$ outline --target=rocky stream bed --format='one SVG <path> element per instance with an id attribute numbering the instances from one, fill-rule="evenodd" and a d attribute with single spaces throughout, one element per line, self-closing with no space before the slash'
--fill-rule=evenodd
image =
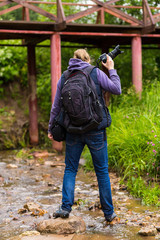
<path id="1" fill-rule="evenodd" d="M 125 240 L 139 240 L 148 239 L 146 240 L 160 239 L 160 208 L 149 206 L 142 206 L 139 200 L 135 199 L 129 195 L 125 187 L 120 185 L 119 180 L 115 173 L 110 173 L 114 206 L 118 216 L 116 224 L 107 225 L 104 219 L 99 200 L 98 188 L 95 173 L 90 172 L 86 173 L 80 165 L 79 171 L 77 177 L 75 192 L 75 202 L 72 212 L 67 220 L 51 218 L 53 213 L 61 203 L 61 196 L 64 165 L 64 156 L 53 153 L 48 153 L 47 151 L 39 152 L 34 152 L 28 157 L 17 158 L 15 151 L 1 151 L 0 156 L 0 240 L 56 240 L 60 239 L 71 240 L 114 240 L 118 239 Z M 43 229 L 39 227 L 43 225 Z"/>

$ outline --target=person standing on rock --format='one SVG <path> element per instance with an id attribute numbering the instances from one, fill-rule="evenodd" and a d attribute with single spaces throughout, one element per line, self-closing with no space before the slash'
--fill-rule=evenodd
<path id="1" fill-rule="evenodd" d="M 103 118 L 99 125 L 95 129 L 88 132 L 82 134 L 72 133 L 66 132 L 66 141 L 65 168 L 63 180 L 62 197 L 62 202 L 61 206 L 52 216 L 56 218 L 58 217 L 65 218 L 69 217 L 69 215 L 72 209 L 72 205 L 74 204 L 74 198 L 75 180 L 78 169 L 79 162 L 81 154 L 85 145 L 87 145 L 90 151 L 92 158 L 98 182 L 100 199 L 101 204 L 105 219 L 108 222 L 110 222 L 117 217 L 113 206 L 111 190 L 110 181 L 108 170 L 108 160 L 107 139 L 106 135 L 107 119 L 107 115 L 104 104 L 105 105 L 103 97 L 103 91 L 107 91 L 113 94 L 117 95 L 121 95 L 121 86 L 120 79 L 114 67 L 114 63 L 111 57 L 107 55 L 107 62 L 101 64 L 109 71 L 109 77 L 102 71 L 98 68 L 93 68 L 90 74 L 91 77 L 98 86 L 99 91 L 98 95 L 103 106 Z M 72 72 L 78 70 L 84 71 L 87 67 L 91 66 L 90 63 L 90 57 L 85 49 L 79 49 L 74 52 L 74 56 L 69 61 L 68 70 Z M 57 90 L 54 102 L 51 109 L 50 116 L 48 134 L 48 139 L 53 139 L 51 132 L 51 128 L 54 121 L 61 109 L 61 84 L 63 73 L 57 85 Z"/>

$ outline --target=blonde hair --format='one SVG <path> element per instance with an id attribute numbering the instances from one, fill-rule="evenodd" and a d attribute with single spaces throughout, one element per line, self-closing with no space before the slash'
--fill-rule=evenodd
<path id="1" fill-rule="evenodd" d="M 73 59 L 74 58 L 81 59 L 83 61 L 90 63 L 90 57 L 86 50 L 84 49 L 77 49 L 74 53 Z"/>

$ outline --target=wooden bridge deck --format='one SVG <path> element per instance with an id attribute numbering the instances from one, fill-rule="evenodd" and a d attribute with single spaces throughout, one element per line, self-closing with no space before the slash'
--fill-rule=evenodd
<path id="1" fill-rule="evenodd" d="M 64 41 L 79 43 L 96 45 L 97 47 L 102 45 L 105 41 L 107 45 L 111 46 L 116 44 L 127 45 L 131 45 L 131 38 L 140 35 L 142 38 L 142 44 L 160 44 L 160 27 L 156 27 L 154 32 L 150 33 L 143 34 L 143 26 L 121 25 L 85 24 L 81 24 L 67 23 L 65 29 L 58 31 L 61 36 L 61 40 Z M 56 24 L 49 22 L 33 22 L 15 21 L 9 22 L 11 21 L 0 21 L 0 39 L 25 39 L 25 45 L 32 44 L 36 44 L 46 39 L 50 39 L 51 35 L 57 31 L 57 27 Z"/>

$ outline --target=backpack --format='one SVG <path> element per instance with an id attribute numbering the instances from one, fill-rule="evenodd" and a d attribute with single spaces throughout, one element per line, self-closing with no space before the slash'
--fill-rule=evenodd
<path id="1" fill-rule="evenodd" d="M 96 129 L 98 125 L 99 125 L 103 118 L 103 107 L 98 98 L 96 87 L 94 81 L 91 79 L 90 74 L 94 67 L 95 66 L 90 66 L 82 70 L 69 71 L 69 69 L 63 73 L 61 92 L 61 97 L 62 111 L 64 115 L 64 120 L 63 124 L 67 131 L 71 133 L 81 134 Z"/>

